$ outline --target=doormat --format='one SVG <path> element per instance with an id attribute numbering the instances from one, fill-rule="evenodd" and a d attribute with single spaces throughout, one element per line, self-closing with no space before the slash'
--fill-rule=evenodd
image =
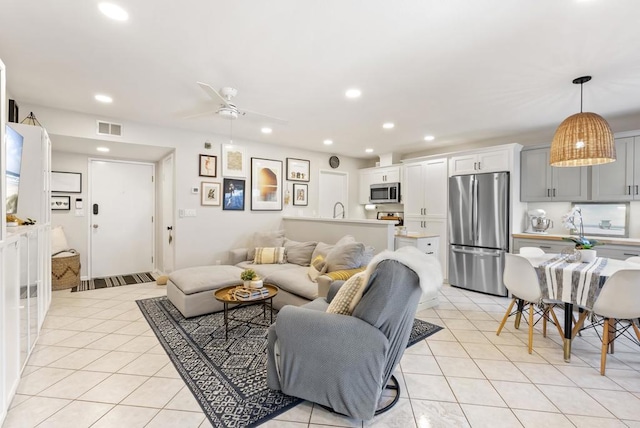
<path id="1" fill-rule="evenodd" d="M 267 348 L 267 326 L 240 324 L 229 331 L 229 341 L 225 340 L 224 315 L 220 312 L 186 319 L 165 296 L 135 301 L 176 368 L 214 427 L 246 427 L 261 424 L 304 401 L 269 389 L 266 384 Z M 443 328 L 415 318 L 408 347 L 437 332 Z M 252 305 L 236 309 L 236 315 L 240 318 L 256 321 L 264 319 L 262 305 Z"/>
<path id="2" fill-rule="evenodd" d="M 75 292 L 114 287 L 142 283 L 154 282 L 156 279 L 150 271 L 145 273 L 141 273 L 126 275 L 107 277 L 81 281 L 81 285 L 72 288 L 70 292 Z"/>

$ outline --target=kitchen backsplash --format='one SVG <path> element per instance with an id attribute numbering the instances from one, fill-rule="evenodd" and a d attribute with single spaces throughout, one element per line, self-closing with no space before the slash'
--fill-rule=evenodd
<path id="1" fill-rule="evenodd" d="M 571 208 L 571 202 L 544 202 L 534 203 L 530 202 L 528 205 L 528 210 L 537 209 L 541 209 L 545 211 L 547 217 L 553 221 L 553 227 L 550 227 L 547 232 L 551 234 L 567 234 L 570 232 L 563 227 L 561 219 L 563 215 L 569 212 Z M 640 239 L 640 201 L 630 202 L 629 225 L 629 238 Z M 523 226 L 527 222 L 523 220 Z"/>

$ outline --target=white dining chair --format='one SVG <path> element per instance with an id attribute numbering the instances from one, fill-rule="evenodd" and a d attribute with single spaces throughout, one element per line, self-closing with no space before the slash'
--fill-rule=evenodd
<path id="1" fill-rule="evenodd" d="M 506 287 L 512 295 L 513 299 L 509 305 L 497 331 L 496 336 L 500 334 L 508 318 L 512 315 L 516 314 L 516 328 L 519 328 L 519 320 L 522 315 L 522 310 L 528 304 L 528 351 L 531 355 L 533 347 L 533 332 L 534 322 L 535 306 L 540 304 L 542 308 L 543 330 L 543 336 L 546 336 L 546 325 L 549 314 L 551 315 L 561 337 L 563 337 L 563 333 L 551 304 L 547 304 L 542 301 L 542 295 L 538 278 L 534 268 L 528 260 L 522 256 L 507 253 L 505 256 L 505 267 L 503 276 L 503 280 Z M 518 308 L 512 313 L 513 306 L 518 302 Z"/>
<path id="2" fill-rule="evenodd" d="M 519 250 L 519 255 L 523 256 L 524 257 L 534 257 L 544 255 L 545 253 L 543 250 L 537 247 L 521 247 Z"/>
<path id="3" fill-rule="evenodd" d="M 638 264 L 640 264 L 640 256 L 633 256 L 628 258 L 624 261 Z"/>
<path id="4" fill-rule="evenodd" d="M 629 329 L 633 330 L 640 345 L 640 330 L 637 324 L 640 313 L 640 270 L 633 270 L 620 270 L 614 273 L 605 283 L 593 306 L 593 313 L 604 318 L 602 340 L 600 374 L 605 374 L 607 352 L 611 350 L 611 346 L 617 336 L 627 333 Z"/>

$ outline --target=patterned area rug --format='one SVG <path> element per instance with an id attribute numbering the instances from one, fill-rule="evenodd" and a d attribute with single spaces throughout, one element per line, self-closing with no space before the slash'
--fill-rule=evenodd
<path id="1" fill-rule="evenodd" d="M 223 312 L 185 319 L 166 297 L 137 300 L 140 308 L 173 363 L 214 427 L 245 427 L 259 425 L 298 404 L 303 400 L 268 389 L 266 385 L 266 331 L 268 326 L 247 325 L 243 323 L 233 323 L 229 335 L 229 341 L 225 340 Z M 443 328 L 416 318 L 408 346 L 412 345 Z M 249 319 L 255 322 L 263 321 L 262 305 L 253 305 L 234 310 L 233 317 Z"/>
<path id="2" fill-rule="evenodd" d="M 156 279 L 150 271 L 145 273 L 139 273 L 135 274 L 92 279 L 93 280 L 83 280 L 80 286 L 73 287 L 70 292 L 74 292 L 90 290 L 134 284 L 152 282 L 156 280 Z"/>

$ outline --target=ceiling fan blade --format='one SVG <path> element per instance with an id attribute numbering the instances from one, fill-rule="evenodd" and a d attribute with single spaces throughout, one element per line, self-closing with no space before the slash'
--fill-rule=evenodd
<path id="1" fill-rule="evenodd" d="M 247 115 L 254 116 L 259 116 L 263 118 L 265 118 L 272 121 L 279 122 L 283 124 L 287 124 L 288 120 L 276 117 L 261 113 L 249 110 L 243 109 L 238 109 L 238 113 L 244 115 L 249 114 Z"/>
<path id="2" fill-rule="evenodd" d="M 230 107 L 230 106 L 227 100 L 214 89 L 214 88 L 207 84 L 202 82 L 197 82 L 198 85 L 215 101 L 219 100 L 223 102 L 225 106 Z"/>

